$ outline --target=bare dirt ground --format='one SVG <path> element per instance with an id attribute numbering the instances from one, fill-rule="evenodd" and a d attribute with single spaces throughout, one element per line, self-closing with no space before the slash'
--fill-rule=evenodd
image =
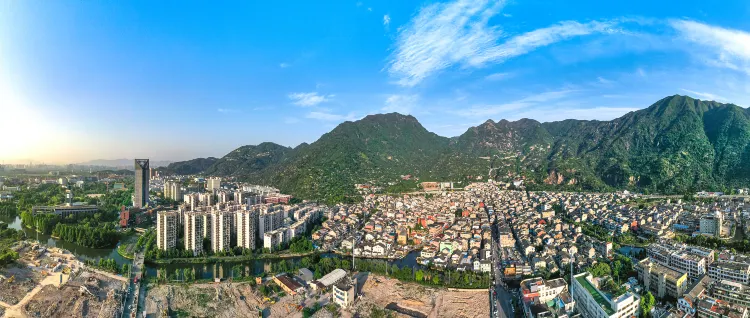
<path id="1" fill-rule="evenodd" d="M 343 312 L 344 316 L 353 316 L 357 314 L 361 316 L 366 316 L 370 313 L 371 307 L 384 308 L 390 304 L 394 304 L 401 308 L 417 313 L 421 316 L 430 318 L 447 317 L 488 317 L 489 311 L 488 290 L 474 291 L 450 291 L 446 289 L 432 288 L 413 283 L 405 283 L 387 277 L 369 274 L 361 288 L 362 296 L 356 303 L 354 307 Z M 408 315 L 398 314 L 399 317 L 409 317 Z M 359 283 L 362 284 L 362 278 Z"/>
<path id="2" fill-rule="evenodd" d="M 82 271 L 74 275 L 72 279 L 60 287 L 50 284 L 43 287 L 22 309 L 25 317 L 114 317 L 119 316 L 122 310 L 122 302 L 127 286 L 124 282 L 99 274 L 87 271 Z"/>
<path id="3" fill-rule="evenodd" d="M 223 282 L 217 284 L 209 283 L 188 285 L 184 284 L 176 284 L 150 285 L 146 294 L 145 311 L 148 317 L 159 317 L 166 309 L 170 315 L 177 316 L 204 317 L 258 317 L 258 307 L 263 311 L 263 317 L 288 317 L 297 318 L 302 317 L 302 312 L 297 310 L 296 306 L 303 302 L 302 296 L 293 297 L 288 295 L 280 298 L 272 297 L 275 301 L 274 305 L 267 302 L 263 305 L 263 297 L 255 293 L 250 284 L 246 283 L 231 283 Z M 304 300 L 305 306 L 312 307 L 316 301 L 323 307 L 328 303 L 329 296 L 322 296 L 318 298 L 312 296 Z M 322 309 L 318 313 L 326 311 Z"/>

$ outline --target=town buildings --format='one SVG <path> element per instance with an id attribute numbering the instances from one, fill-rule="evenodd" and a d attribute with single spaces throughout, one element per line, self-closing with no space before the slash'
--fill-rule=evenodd
<path id="1" fill-rule="evenodd" d="M 256 249 L 256 238 L 257 228 L 258 210 L 239 210 L 236 214 L 236 222 L 237 244 L 240 247 L 253 250 Z"/>

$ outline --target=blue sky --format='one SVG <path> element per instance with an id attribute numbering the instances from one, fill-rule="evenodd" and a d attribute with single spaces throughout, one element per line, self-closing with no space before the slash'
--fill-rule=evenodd
<path id="1" fill-rule="evenodd" d="M 532 118 L 543 122 L 571 118 L 608 120 L 649 105 L 665 96 L 678 94 L 746 106 L 750 105 L 750 2 L 746 1 L 574 1 L 352 1 L 246 1 L 213 3 L 186 1 L 9 1 L 0 2 L 0 123 L 6 136 L 0 140 L 0 159 L 7 161 L 77 162 L 91 159 L 147 157 L 164 161 L 223 155 L 241 145 L 271 141 L 290 146 L 313 141 L 345 120 L 355 120 L 369 114 L 395 111 L 415 115 L 426 128 L 444 136 L 455 136 L 487 120 Z"/>

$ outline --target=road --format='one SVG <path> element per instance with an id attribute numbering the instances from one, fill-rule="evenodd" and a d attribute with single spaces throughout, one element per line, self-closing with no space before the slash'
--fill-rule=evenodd
<path id="1" fill-rule="evenodd" d="M 138 308 L 141 280 L 136 283 L 133 280 L 136 276 L 140 278 L 144 262 L 144 254 L 142 251 L 135 253 L 131 268 L 131 272 L 128 278 L 129 283 L 128 292 L 123 303 L 123 312 L 122 317 L 128 317 L 135 316 L 134 313 L 137 313 Z"/>
<path id="2" fill-rule="evenodd" d="M 496 318 L 510 318 L 515 317 L 511 302 L 512 296 L 509 292 L 503 280 L 503 273 L 501 270 L 502 254 L 499 247 L 499 240 L 497 222 L 495 221 L 492 226 L 492 232 L 491 247 L 492 253 L 491 257 L 493 262 L 492 282 L 490 286 L 490 301 L 491 317 Z M 493 212 L 490 216 L 490 220 L 493 220 L 493 214 L 498 212 Z M 490 210 L 486 208 L 488 215 Z"/>

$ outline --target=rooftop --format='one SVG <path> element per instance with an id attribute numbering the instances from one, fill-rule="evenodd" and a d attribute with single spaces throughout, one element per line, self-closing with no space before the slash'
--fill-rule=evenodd
<path id="1" fill-rule="evenodd" d="M 609 302 L 588 280 L 584 274 L 575 278 L 581 286 L 583 286 L 586 290 L 592 297 L 609 316 L 615 313 L 615 312 L 612 308 Z"/>

